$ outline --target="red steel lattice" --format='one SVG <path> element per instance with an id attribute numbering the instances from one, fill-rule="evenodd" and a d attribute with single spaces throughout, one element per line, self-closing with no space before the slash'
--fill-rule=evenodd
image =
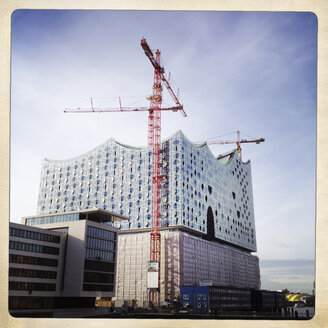
<path id="1" fill-rule="evenodd" d="M 183 116 L 187 116 L 180 101 L 171 87 L 170 83 L 164 74 L 164 68 L 161 66 L 160 53 L 159 49 L 155 53 L 155 57 L 146 40 L 144 37 L 141 41 L 141 45 L 146 55 L 154 67 L 154 73 L 153 92 L 150 98 L 150 108 L 146 107 L 122 107 L 121 102 L 119 108 L 95 108 L 91 98 L 91 108 L 85 108 L 65 109 L 64 112 L 69 113 L 105 112 L 122 112 L 145 111 L 149 111 L 148 122 L 148 145 L 152 150 L 152 217 L 151 222 L 152 224 L 150 238 L 150 261 L 158 263 L 159 272 L 158 273 L 158 289 L 151 289 L 150 294 L 151 301 L 159 307 L 160 301 L 160 259 L 161 255 L 160 248 L 161 244 L 160 233 L 160 182 L 161 184 L 160 167 L 161 139 L 161 111 L 181 111 Z M 175 102 L 176 106 L 165 108 L 161 108 L 162 100 L 162 81 Z"/>

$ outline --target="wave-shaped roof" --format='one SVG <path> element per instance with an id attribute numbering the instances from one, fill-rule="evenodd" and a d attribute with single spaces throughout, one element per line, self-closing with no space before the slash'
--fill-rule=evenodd
<path id="1" fill-rule="evenodd" d="M 216 161 L 222 165 L 228 165 L 236 155 L 236 149 L 226 153 L 216 156 L 214 155 L 206 142 L 202 143 L 195 143 L 185 136 L 185 134 L 180 130 L 166 138 L 162 140 L 162 143 L 174 139 L 178 138 L 182 138 L 186 140 L 192 147 L 200 149 L 202 148 L 206 150 Z M 108 144 L 115 144 L 128 149 L 137 150 L 145 150 L 150 148 L 147 146 L 141 147 L 137 147 L 125 144 L 118 141 L 114 138 L 109 138 L 108 140 L 96 147 L 85 153 L 75 157 L 67 159 L 61 160 L 57 160 L 45 158 L 44 161 L 48 162 L 59 163 L 71 162 L 72 161 L 77 160 L 82 157 L 86 157 L 86 156 L 90 155 L 99 149 L 108 146 Z M 250 160 L 241 163 L 245 164 L 249 164 Z"/>

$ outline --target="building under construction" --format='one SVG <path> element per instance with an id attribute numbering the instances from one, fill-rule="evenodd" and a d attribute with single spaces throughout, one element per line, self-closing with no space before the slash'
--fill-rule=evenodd
<path id="1" fill-rule="evenodd" d="M 194 286 L 204 282 L 215 285 L 259 289 L 260 285 L 259 259 L 250 253 L 256 251 L 256 242 L 250 161 L 245 162 L 241 161 L 236 151 L 215 157 L 206 144 L 191 143 L 180 131 L 161 142 L 160 157 L 160 233 L 161 237 L 160 252 L 160 301 L 173 300 L 178 297 L 180 286 Z M 141 302 L 149 300 L 149 286 L 148 263 L 151 253 L 150 237 L 152 222 L 152 198 L 153 160 L 152 147 L 134 147 L 122 144 L 110 138 L 105 143 L 85 154 L 68 160 L 43 160 L 38 205 L 38 214 L 52 213 L 95 208 L 104 209 L 128 217 L 129 220 L 118 223 L 119 233 L 116 284 L 116 298 L 122 300 L 136 300 Z"/>
<path id="2" fill-rule="evenodd" d="M 177 94 L 172 88 L 170 81 L 170 74 L 166 77 L 159 50 L 152 51 L 144 37 L 140 44 L 145 54 L 154 68 L 154 78 L 149 107 L 123 107 L 121 103 L 119 108 L 96 108 L 91 98 L 91 108 L 66 109 L 65 112 L 125 112 L 148 111 L 148 147 L 138 148 L 124 145 L 112 139 L 86 154 L 73 159 L 61 161 L 45 160 L 42 169 L 38 208 L 39 214 L 95 208 L 105 209 L 128 218 L 127 222 L 119 223 L 118 258 L 116 285 L 116 297 L 121 300 L 152 301 L 156 305 L 165 300 L 173 300 L 178 298 L 180 285 L 197 285 L 204 280 L 209 284 L 256 289 L 260 288 L 260 280 L 258 258 L 250 253 L 256 251 L 256 245 L 250 162 L 241 162 L 240 142 L 259 142 L 263 140 L 241 141 L 238 133 L 237 150 L 215 158 L 206 144 L 191 143 L 180 131 L 166 140 L 161 141 L 161 111 L 180 111 L 182 115 L 187 116 Z M 163 84 L 174 102 L 172 107 L 162 108 Z"/>

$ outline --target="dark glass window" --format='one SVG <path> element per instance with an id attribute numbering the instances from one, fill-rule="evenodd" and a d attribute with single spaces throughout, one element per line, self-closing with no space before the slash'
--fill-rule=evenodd
<path id="1" fill-rule="evenodd" d="M 30 252 L 34 252 L 47 254 L 58 255 L 59 253 L 59 248 L 54 247 L 46 246 L 35 244 L 24 243 L 15 241 L 10 241 L 9 244 L 9 248 L 12 249 Z"/>
<path id="2" fill-rule="evenodd" d="M 108 283 L 112 284 L 114 280 L 114 274 L 103 273 L 95 272 L 84 272 L 84 282 L 99 283 L 103 284 Z"/>
<path id="3" fill-rule="evenodd" d="M 83 290 L 86 291 L 113 291 L 113 285 L 108 285 L 90 284 L 83 284 Z"/>
<path id="4" fill-rule="evenodd" d="M 48 234 L 41 233 L 32 231 L 14 228 L 9 228 L 10 236 L 19 237 L 23 238 L 32 239 L 50 242 L 55 243 L 60 243 L 60 236 L 56 236 Z"/>
<path id="5" fill-rule="evenodd" d="M 58 260 L 56 259 L 43 258 L 28 256 L 19 255 L 15 254 L 9 254 L 9 263 L 16 263 L 25 264 L 42 266 L 46 266 L 57 267 L 58 265 Z"/>
<path id="6" fill-rule="evenodd" d="M 114 263 L 99 261 L 89 260 L 85 260 L 85 265 L 84 269 L 87 270 L 97 271 L 110 272 L 114 273 L 115 269 L 115 267 Z"/>
<path id="7" fill-rule="evenodd" d="M 112 250 L 116 249 L 115 248 L 115 242 L 107 240 L 94 238 L 90 237 L 87 237 L 86 243 L 87 247 L 99 249 Z"/>
<path id="8" fill-rule="evenodd" d="M 26 277 L 35 278 L 52 279 L 56 279 L 57 275 L 57 272 L 55 271 L 34 270 L 30 269 L 16 268 L 9 268 L 9 276 Z"/>
<path id="9" fill-rule="evenodd" d="M 212 188 L 209 184 L 208 187 L 209 194 L 212 194 Z"/>
<path id="10" fill-rule="evenodd" d="M 19 281 L 9 281 L 9 290 L 15 290 L 42 291 L 55 291 L 56 289 L 56 284 L 42 283 L 27 282 Z"/>

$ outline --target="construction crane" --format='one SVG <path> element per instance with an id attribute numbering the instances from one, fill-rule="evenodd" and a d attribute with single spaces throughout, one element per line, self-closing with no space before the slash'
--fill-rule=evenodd
<path id="1" fill-rule="evenodd" d="M 110 112 L 125 112 L 148 111 L 148 146 L 152 148 L 152 214 L 151 223 L 150 246 L 150 260 L 147 267 L 155 268 L 156 275 L 155 282 L 149 288 L 149 281 L 148 284 L 150 299 L 156 307 L 160 305 L 160 260 L 161 256 L 160 251 L 161 244 L 160 231 L 160 186 L 161 182 L 160 165 L 161 141 L 161 111 L 180 111 L 185 118 L 187 116 L 176 94 L 173 90 L 168 79 L 164 75 L 164 68 L 161 64 L 161 54 L 158 49 L 153 53 L 144 37 L 141 41 L 141 46 L 154 68 L 154 78 L 152 90 L 152 94 L 148 99 L 150 102 L 150 107 L 122 107 L 120 97 L 119 100 L 119 108 L 100 108 L 94 107 L 92 97 L 91 99 L 91 108 L 72 108 L 63 110 L 67 113 Z M 162 108 L 162 90 L 163 92 L 162 82 L 175 103 L 173 107 Z"/>
<path id="2" fill-rule="evenodd" d="M 242 160 L 242 150 L 240 144 L 243 143 L 254 143 L 258 144 L 265 141 L 265 139 L 264 138 L 245 140 L 247 139 L 240 139 L 240 131 L 236 131 L 237 135 L 237 140 L 216 141 L 206 141 L 207 144 L 237 144 L 237 153 L 239 157 L 240 160 Z M 203 142 L 195 142 L 198 143 L 205 143 Z"/>

